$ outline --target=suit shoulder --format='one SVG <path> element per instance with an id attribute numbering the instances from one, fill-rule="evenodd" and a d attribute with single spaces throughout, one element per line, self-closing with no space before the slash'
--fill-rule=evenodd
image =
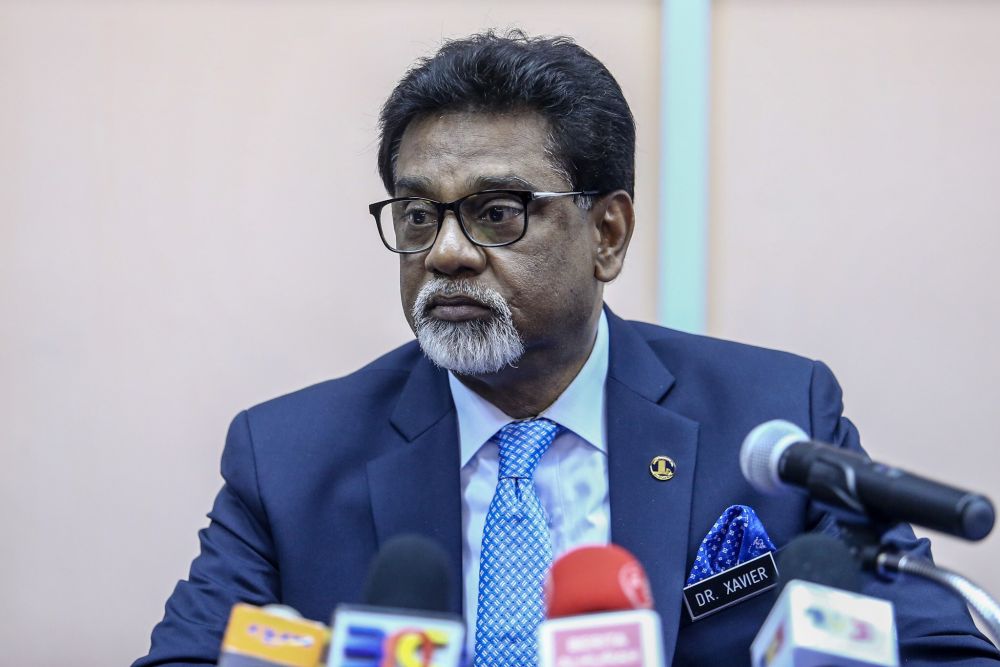
<path id="1" fill-rule="evenodd" d="M 320 382 L 266 401 L 249 408 L 248 412 L 254 422 L 281 414 L 286 420 L 300 414 L 334 413 L 344 411 L 356 410 L 359 404 L 367 399 L 376 398 L 386 401 L 395 396 L 403 385 L 422 354 L 416 342 L 412 341 L 390 351 L 355 371 L 341 377 Z"/>
<path id="2" fill-rule="evenodd" d="M 701 442 L 707 452 L 715 448 L 718 456 L 731 456 L 733 449 L 752 428 L 768 420 L 780 418 L 797 424 L 808 432 L 829 439 L 830 424 L 838 424 L 843 408 L 839 386 L 826 366 L 819 362 L 791 353 L 700 335 L 696 335 L 637 322 L 635 327 L 654 354 L 675 379 L 677 387 L 666 396 L 673 409 L 698 422 L 704 436 Z"/>
<path id="3" fill-rule="evenodd" d="M 702 335 L 684 332 L 647 323 L 630 321 L 650 347 L 673 373 L 682 374 L 686 371 L 705 373 L 714 370 L 718 373 L 752 377 L 765 375 L 771 378 L 791 376 L 808 380 L 813 372 L 816 362 L 808 358 L 788 352 Z"/>

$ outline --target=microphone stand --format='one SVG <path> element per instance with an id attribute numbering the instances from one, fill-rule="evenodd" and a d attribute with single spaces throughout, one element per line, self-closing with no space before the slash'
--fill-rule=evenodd
<path id="1" fill-rule="evenodd" d="M 958 573 L 938 566 L 929 560 L 883 550 L 878 553 L 874 565 L 876 573 L 889 579 L 895 575 L 901 573 L 924 578 L 950 590 L 964 599 L 966 603 L 981 619 L 988 629 L 995 644 L 1000 645 L 1000 605 L 980 587 Z"/>
<path id="2" fill-rule="evenodd" d="M 959 596 L 980 617 L 996 645 L 1000 646 L 1000 604 L 980 587 L 958 573 L 936 565 L 928 559 L 910 556 L 896 552 L 893 547 L 881 544 L 880 536 L 889 526 L 884 524 L 874 523 L 866 517 L 856 515 L 839 508 L 833 508 L 834 523 L 842 538 L 863 567 L 873 571 L 884 579 L 891 581 L 901 574 L 919 577 L 933 582 Z"/>

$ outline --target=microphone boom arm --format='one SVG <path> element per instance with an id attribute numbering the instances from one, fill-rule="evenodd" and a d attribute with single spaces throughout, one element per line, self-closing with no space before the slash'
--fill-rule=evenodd
<path id="1" fill-rule="evenodd" d="M 873 570 L 876 575 L 887 581 L 893 581 L 901 574 L 919 577 L 933 582 L 959 596 L 982 620 L 995 644 L 1000 645 L 1000 605 L 986 591 L 963 576 L 951 570 L 935 565 L 931 560 L 900 553 L 891 546 L 881 543 L 880 535 L 890 528 L 888 524 L 870 521 L 862 515 L 856 515 L 840 508 L 827 505 L 826 509 L 833 516 L 837 534 L 847 545 L 855 558 L 863 568 Z"/>
<path id="2" fill-rule="evenodd" d="M 885 551 L 881 551 L 876 558 L 875 567 L 878 574 L 886 576 L 902 573 L 919 577 L 932 581 L 948 589 L 962 597 L 970 608 L 979 616 L 987 627 L 994 642 L 1000 645 L 1000 604 L 981 588 L 963 576 L 953 571 L 938 566 L 926 559 Z"/>

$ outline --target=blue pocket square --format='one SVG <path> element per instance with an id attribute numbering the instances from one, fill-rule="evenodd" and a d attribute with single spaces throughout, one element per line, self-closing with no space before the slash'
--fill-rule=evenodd
<path id="1" fill-rule="evenodd" d="M 698 550 L 696 558 L 685 585 L 691 585 L 749 560 L 775 550 L 775 546 L 769 537 L 762 523 L 752 508 L 741 505 L 732 505 L 725 510 L 704 538 Z"/>

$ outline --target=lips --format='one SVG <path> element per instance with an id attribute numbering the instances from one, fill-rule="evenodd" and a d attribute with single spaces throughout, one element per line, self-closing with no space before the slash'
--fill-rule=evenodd
<path id="1" fill-rule="evenodd" d="M 459 322 L 490 316 L 493 312 L 489 307 L 470 297 L 462 295 L 448 296 L 439 295 L 429 299 L 427 314 L 436 319 Z"/>

